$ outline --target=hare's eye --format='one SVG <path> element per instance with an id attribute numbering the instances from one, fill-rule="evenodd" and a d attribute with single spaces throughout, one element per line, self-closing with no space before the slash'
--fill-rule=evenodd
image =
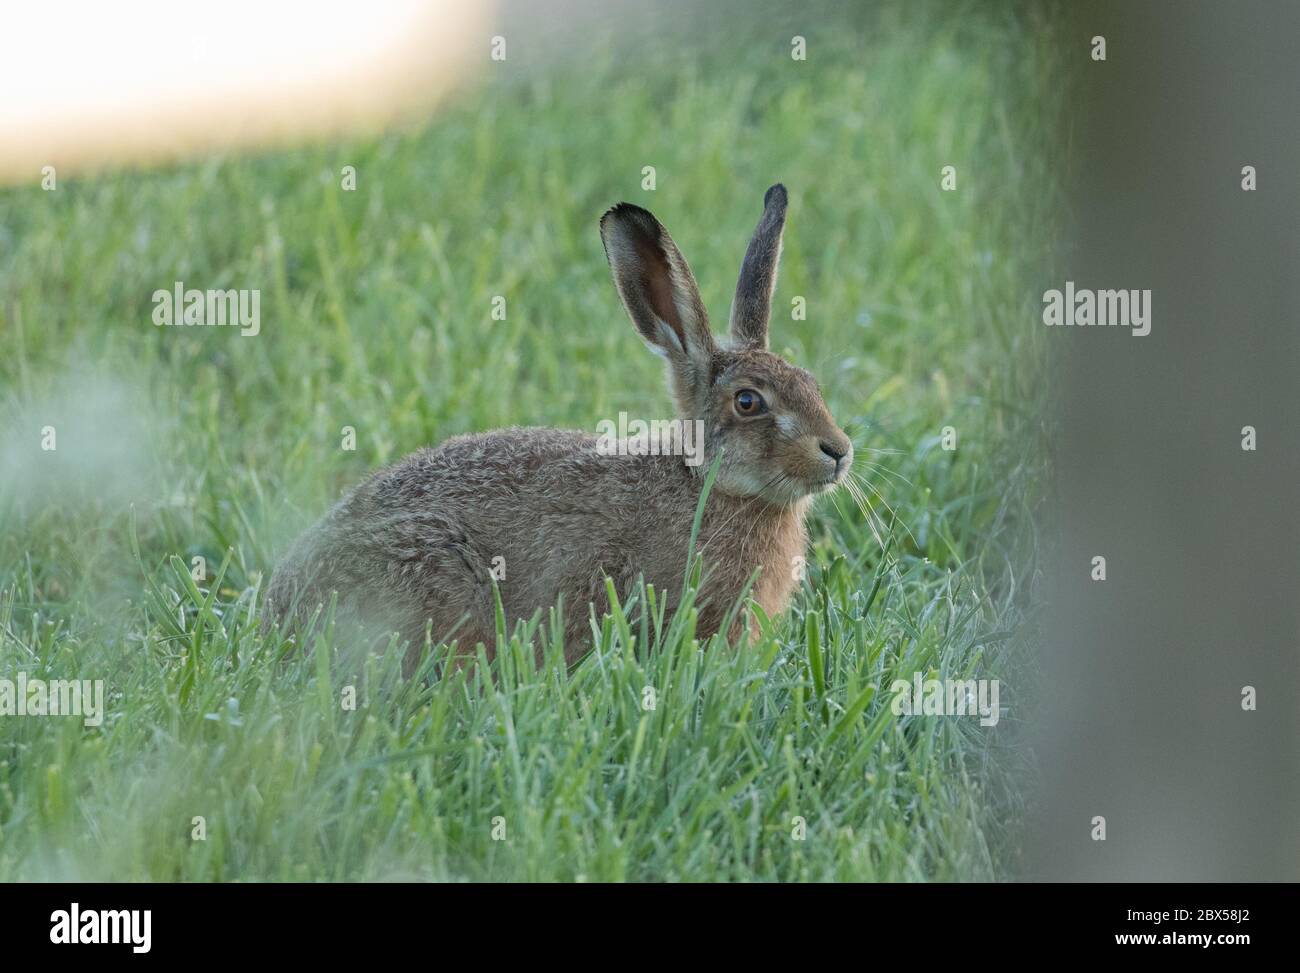
<path id="1" fill-rule="evenodd" d="M 749 389 L 744 389 L 737 392 L 735 398 L 735 406 L 737 413 L 743 416 L 751 416 L 758 415 L 766 411 L 767 407 L 761 395 L 756 391 Z"/>

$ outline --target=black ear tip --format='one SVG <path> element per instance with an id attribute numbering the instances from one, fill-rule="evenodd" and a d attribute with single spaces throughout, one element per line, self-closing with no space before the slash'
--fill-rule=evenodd
<path id="1" fill-rule="evenodd" d="M 782 183 L 777 183 L 770 187 L 767 191 L 764 198 L 764 204 L 765 208 L 776 206 L 783 210 L 786 208 L 788 201 L 787 192 L 785 187 Z"/>
<path id="2" fill-rule="evenodd" d="M 657 227 L 658 223 L 653 214 L 641 207 L 627 202 L 621 202 L 607 209 L 600 219 L 599 225 L 603 234 L 610 222 L 629 224 L 636 226 L 643 230 L 649 230 Z"/>
<path id="3" fill-rule="evenodd" d="M 600 226 L 603 228 L 608 221 L 619 216 L 621 212 L 629 208 L 631 204 L 624 202 L 620 202 L 607 209 L 601 216 L 599 222 Z"/>

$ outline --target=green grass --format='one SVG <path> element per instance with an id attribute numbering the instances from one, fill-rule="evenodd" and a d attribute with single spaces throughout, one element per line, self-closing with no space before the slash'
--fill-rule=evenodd
<path id="1" fill-rule="evenodd" d="M 1026 700 L 1025 645 L 1032 635 L 1038 387 L 1033 272 L 1050 245 L 1058 178 L 1047 148 L 1059 86 L 1039 24 L 978 5 L 849 15 L 832 6 L 800 19 L 704 28 L 691 42 L 625 45 L 598 37 L 554 62 L 499 67 L 419 129 L 365 141 L 85 179 L 0 194 L 0 674 L 105 680 L 109 715 L 98 729 L 74 719 L 0 718 L 0 880 L 93 879 L 923 880 L 1005 878 L 1015 871 L 1026 762 L 1015 727 Z M 773 349 L 817 373 L 832 411 L 873 461 L 874 516 L 893 528 L 887 553 L 847 495 L 816 506 L 808 578 L 794 605 L 749 648 L 695 642 L 687 615 L 657 626 L 640 591 L 602 620 L 594 653 L 570 672 L 554 657 L 539 669 L 524 646 L 538 631 L 505 632 L 493 682 L 481 670 L 401 682 L 393 653 L 355 672 L 335 658 L 328 637 L 299 654 L 258 635 L 259 590 L 287 542 L 370 469 L 454 434 L 519 423 L 594 427 L 602 416 L 666 414 L 662 372 L 619 308 L 595 229 L 600 212 L 622 198 L 653 209 L 690 259 L 718 328 L 767 185 L 780 179 L 793 197 L 772 327 Z M 893 715 L 887 687 L 915 672 L 1000 680 L 1007 714 L 995 729 L 967 720 Z M 177 279 L 190 286 L 262 289 L 262 333 L 153 327 L 149 295 Z M 187 567 L 196 554 L 225 569 L 219 584 L 191 585 Z M 808 36 L 809 60 L 791 61 L 788 37 Z M 339 191 L 341 166 L 357 167 L 357 192 Z M 958 191 L 940 191 L 940 168 L 957 166 Z M 640 189 L 642 165 L 657 166 L 657 191 Z M 493 296 L 507 297 L 507 320 L 491 321 Z M 57 450 L 38 448 L 45 425 L 56 427 Z M 340 449 L 342 426 L 356 428 L 356 451 Z M 960 436 L 955 453 L 938 445 L 947 425 Z M 795 295 L 807 298 L 807 320 L 790 319 Z M 346 686 L 357 687 L 355 712 L 340 705 Z"/>

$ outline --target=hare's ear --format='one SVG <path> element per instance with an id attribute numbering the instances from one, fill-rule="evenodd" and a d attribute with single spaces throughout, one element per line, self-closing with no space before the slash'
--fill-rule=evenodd
<path id="1" fill-rule="evenodd" d="M 632 321 L 641 335 L 654 350 L 668 358 L 681 379 L 687 379 L 694 366 L 707 365 L 715 349 L 704 306 L 690 268 L 666 230 L 649 211 L 628 203 L 620 203 L 606 212 L 600 222 L 601 237 L 617 290 Z"/>
<path id="2" fill-rule="evenodd" d="M 766 349 L 768 345 L 768 326 L 782 243 L 782 236 L 787 206 L 787 195 L 784 185 L 777 184 L 769 188 L 764 199 L 764 211 L 746 251 L 730 315 L 730 332 L 736 347 Z"/>

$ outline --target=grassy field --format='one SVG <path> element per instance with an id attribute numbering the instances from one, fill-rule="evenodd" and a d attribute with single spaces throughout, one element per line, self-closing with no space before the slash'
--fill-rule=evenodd
<path id="1" fill-rule="evenodd" d="M 593 36 L 552 64 L 523 43 L 424 127 L 376 139 L 59 183 L 0 192 L 0 674 L 104 680 L 106 720 L 0 717 L 0 880 L 911 880 L 1004 878 L 1014 873 L 1028 762 L 1017 737 L 1033 631 L 1038 372 L 1030 337 L 1039 305 L 1029 279 L 1051 242 L 1057 176 L 1045 153 L 1059 81 L 1039 25 L 977 4 L 861 15 L 829 6 L 799 20 L 700 26 L 691 42 L 633 43 Z M 453 434 L 515 424 L 594 428 L 601 417 L 668 414 L 662 372 L 620 309 L 596 232 L 599 213 L 622 198 L 653 209 L 683 248 L 720 328 L 764 190 L 779 179 L 792 199 L 772 330 L 773 349 L 817 373 L 833 413 L 853 434 L 874 493 L 866 513 L 841 494 L 816 505 L 808 579 L 791 610 L 746 649 L 691 641 L 685 619 L 657 633 L 633 603 L 597 623 L 597 649 L 573 670 L 529 662 L 528 631 L 511 633 L 494 682 L 473 674 L 402 682 L 393 654 L 355 672 L 334 661 L 328 638 L 299 654 L 257 634 L 261 588 L 286 544 L 370 469 Z M 916 673 L 1001 680 L 1002 722 L 893 715 L 887 687 Z M 260 288 L 262 330 L 154 328 L 150 294 L 179 280 L 198 288 Z M 202 556 L 220 583 L 191 583 L 193 557 Z M 808 37 L 807 61 L 790 59 L 792 35 Z M 939 187 L 944 165 L 956 166 L 956 191 Z M 345 165 L 357 169 L 356 191 L 339 187 Z M 640 188 L 645 165 L 656 166 L 656 190 Z M 957 450 L 940 447 L 945 425 L 957 431 Z M 506 320 L 491 319 L 496 295 L 507 298 Z M 806 320 L 791 319 L 795 296 L 807 299 Z M 356 450 L 341 449 L 343 427 L 355 428 Z"/>

